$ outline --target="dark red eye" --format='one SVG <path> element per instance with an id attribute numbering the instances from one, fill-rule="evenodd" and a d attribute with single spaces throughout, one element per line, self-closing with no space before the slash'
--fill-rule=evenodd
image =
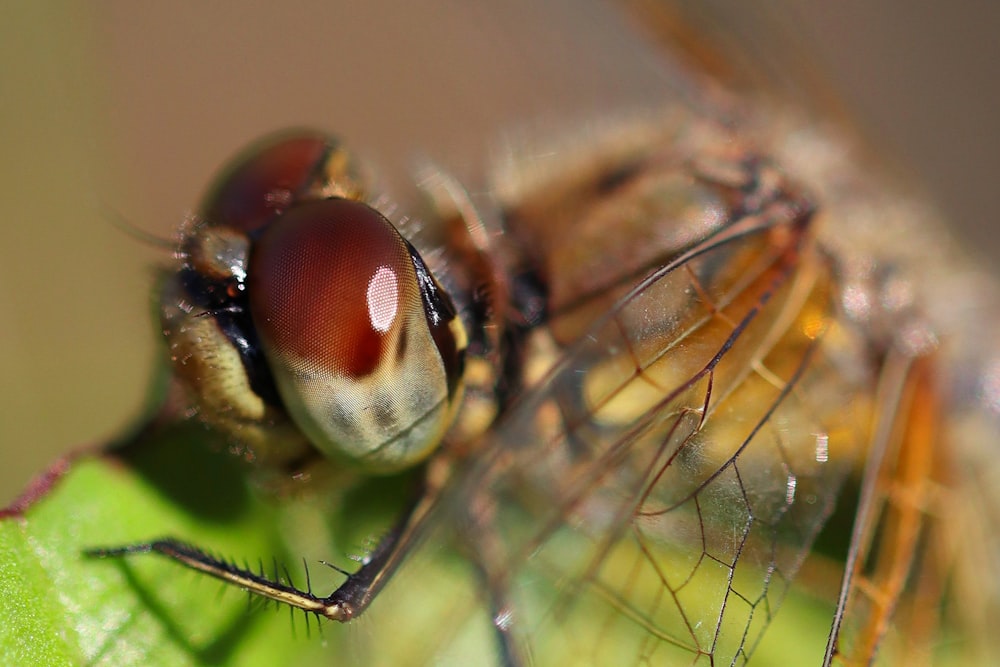
<path id="1" fill-rule="evenodd" d="M 251 234 L 273 216 L 299 202 L 335 196 L 358 198 L 361 194 L 361 186 L 356 167 L 347 153 L 335 139 L 319 132 L 300 131 L 269 138 L 253 146 L 236 159 L 205 198 L 201 213 L 208 225 L 229 227 Z"/>
<path id="2" fill-rule="evenodd" d="M 327 454 L 352 461 L 372 472 L 394 472 L 424 459 L 437 445 L 454 416 L 461 395 L 450 372 L 456 365 L 443 359 L 441 344 L 453 354 L 464 350 L 464 330 L 449 310 L 449 320 L 434 324 L 425 306 L 422 285 L 410 248 L 388 220 L 370 206 L 346 199 L 333 198 L 298 204 L 271 222 L 254 242 L 248 264 L 247 290 L 250 314 L 284 407 L 313 444 Z"/>
<path id="3" fill-rule="evenodd" d="M 394 336 L 409 315 L 421 313 L 422 304 L 413 266 L 406 244 L 388 221 L 375 210 L 363 204 L 340 198 L 298 205 L 265 230 L 255 246 L 249 265 L 248 291 L 255 324 L 268 350 L 298 371 L 321 370 L 355 378 L 371 374 L 388 352 Z"/>
<path id="4" fill-rule="evenodd" d="M 449 300 L 420 257 L 384 216 L 361 201 L 365 191 L 356 160 L 337 141 L 319 133 L 299 132 L 260 142 L 238 158 L 207 199 L 202 217 L 184 235 L 180 251 L 181 265 L 164 294 L 164 329 L 178 355 L 178 372 L 201 397 L 200 406 L 205 417 L 246 442 L 252 428 L 255 451 L 271 452 L 268 436 L 277 434 L 276 456 L 290 442 L 297 453 L 304 439 L 323 453 L 375 473 L 392 473 L 425 459 L 440 443 L 460 404 L 466 334 Z M 300 437 L 279 433 L 294 424 Z"/>

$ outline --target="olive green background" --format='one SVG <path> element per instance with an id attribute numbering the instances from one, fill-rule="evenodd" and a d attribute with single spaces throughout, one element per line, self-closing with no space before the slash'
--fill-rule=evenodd
<path id="1" fill-rule="evenodd" d="M 14 497 L 32 475 L 63 450 L 107 438 L 139 412 L 156 354 L 151 289 L 155 267 L 169 260 L 169 251 L 140 241 L 116 227 L 115 218 L 167 239 L 195 203 L 218 163 L 251 138 L 280 126 L 308 124 L 335 130 L 376 165 L 382 178 L 404 195 L 408 165 L 427 156 L 461 174 L 477 167 L 506 131 L 537 119 L 550 125 L 659 99 L 671 86 L 659 71 L 656 51 L 635 38 L 626 20 L 601 3 L 559 0 L 540 8 L 527 0 L 506 3 L 503 9 L 457 0 L 434 0 L 423 3 L 366 2 L 236 3 L 3 3 L 0 24 L 0 230 L 0 504 Z M 997 11 L 983 3 L 774 1 L 769 12 L 809 50 L 878 146 L 892 153 L 931 192 L 982 257 L 998 257 L 995 177 L 1000 171 L 1000 42 L 996 41 Z"/>

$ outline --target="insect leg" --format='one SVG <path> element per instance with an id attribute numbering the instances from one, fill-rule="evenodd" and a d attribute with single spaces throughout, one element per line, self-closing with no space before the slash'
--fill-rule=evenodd
<path id="1" fill-rule="evenodd" d="M 275 577 L 270 577 L 209 554 L 197 547 L 171 537 L 116 547 L 85 549 L 84 555 L 97 558 L 120 558 L 138 554 L 155 553 L 175 561 L 187 567 L 248 591 L 253 594 L 333 620 L 346 622 L 362 613 L 385 585 L 419 538 L 431 510 L 440 496 L 440 487 L 428 481 L 416 499 L 403 514 L 392 529 L 380 541 L 361 567 L 353 573 L 346 573 L 347 579 L 330 596 L 322 597 L 313 594 L 310 589 L 302 590 Z M 427 470 L 436 468 L 432 463 Z"/>

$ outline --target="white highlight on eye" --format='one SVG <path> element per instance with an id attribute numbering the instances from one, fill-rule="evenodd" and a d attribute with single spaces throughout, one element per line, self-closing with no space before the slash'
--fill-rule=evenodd
<path id="1" fill-rule="evenodd" d="M 370 323 L 374 329 L 383 333 L 389 331 L 398 311 L 399 301 L 397 277 L 395 271 L 387 266 L 380 266 L 369 281 L 366 294 Z"/>

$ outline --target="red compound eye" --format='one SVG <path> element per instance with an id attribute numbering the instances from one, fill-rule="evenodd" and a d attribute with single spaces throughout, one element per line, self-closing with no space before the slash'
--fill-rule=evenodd
<path id="1" fill-rule="evenodd" d="M 361 197 L 363 189 L 359 169 L 351 156 L 334 138 L 319 132 L 302 130 L 273 136 L 258 143 L 237 157 L 205 198 L 202 207 L 202 217 L 209 225 L 233 228 L 244 233 L 253 233 L 274 216 L 301 202 L 339 196 L 356 199 Z"/>
<path id="2" fill-rule="evenodd" d="M 231 227 L 251 233 L 272 216 L 286 209 L 312 180 L 320 168 L 331 146 L 327 138 L 319 134 L 301 134 L 287 137 L 267 145 L 257 146 L 236 161 L 234 167 L 224 175 L 205 200 L 202 215 L 209 224 Z"/>
<path id="3" fill-rule="evenodd" d="M 268 228 L 256 244 L 250 261 L 249 294 L 255 325 L 270 351 L 302 372 L 320 370 L 358 378 L 372 373 L 386 354 L 395 352 L 388 347 L 408 315 L 421 314 L 422 306 L 414 269 L 405 243 L 385 217 L 364 204 L 341 199 L 331 199 L 297 206 Z"/>
<path id="4" fill-rule="evenodd" d="M 429 312 L 415 262 L 424 267 L 389 221 L 368 205 L 344 199 L 333 198 L 298 204 L 270 223 L 255 242 L 248 263 L 247 291 L 251 316 L 283 403 L 295 421 L 317 447 L 331 455 L 348 458 L 374 472 L 399 470 L 425 457 L 436 446 L 452 418 L 459 398 L 451 372 L 455 365 L 444 360 L 441 345 L 452 354 L 463 345 L 455 340 L 457 321 L 439 322 L 441 313 Z"/>
<path id="5" fill-rule="evenodd" d="M 316 131 L 300 130 L 274 135 L 256 143 L 233 160 L 204 200 L 198 222 L 184 239 L 181 252 L 189 266 L 204 277 L 219 282 L 243 283 L 247 250 L 253 237 L 287 210 L 304 203 L 336 197 L 358 200 L 365 194 L 361 171 L 354 158 L 335 138 Z"/>

